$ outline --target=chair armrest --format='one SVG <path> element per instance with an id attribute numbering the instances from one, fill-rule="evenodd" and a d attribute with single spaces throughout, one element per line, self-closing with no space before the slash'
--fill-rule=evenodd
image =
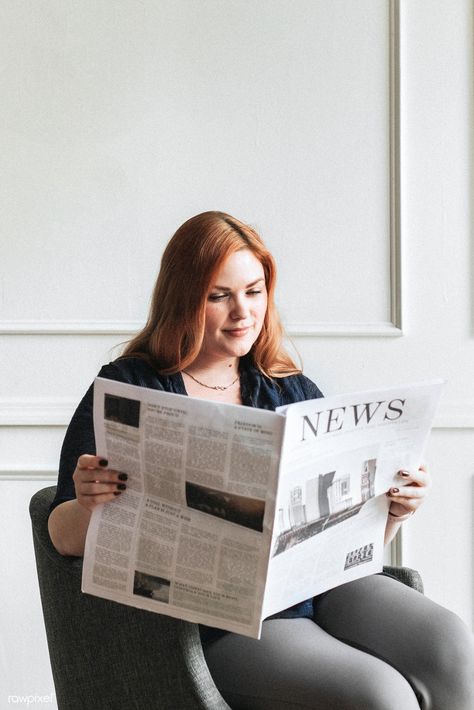
<path id="1" fill-rule="evenodd" d="M 52 486 L 35 493 L 30 504 L 34 543 L 41 597 L 51 662 L 59 708 L 70 710 L 84 710 L 95 707 L 105 710 L 139 710 L 143 708 L 170 710 L 184 707 L 190 710 L 230 710 L 219 693 L 210 674 L 203 654 L 198 625 L 81 593 L 82 558 L 61 556 L 51 543 L 47 527 L 49 507 L 56 489 Z"/>
<path id="2" fill-rule="evenodd" d="M 401 582 L 424 594 L 424 588 L 422 578 L 418 571 L 407 567 L 402 567 L 384 566 L 383 571 L 397 578 Z"/>

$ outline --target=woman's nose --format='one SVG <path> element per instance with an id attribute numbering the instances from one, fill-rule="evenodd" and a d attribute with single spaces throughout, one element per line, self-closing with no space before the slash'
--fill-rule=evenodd
<path id="1" fill-rule="evenodd" d="M 247 302 L 242 298 L 234 298 L 232 305 L 232 309 L 230 315 L 234 320 L 239 320 L 243 319 L 247 316 L 249 311 Z"/>

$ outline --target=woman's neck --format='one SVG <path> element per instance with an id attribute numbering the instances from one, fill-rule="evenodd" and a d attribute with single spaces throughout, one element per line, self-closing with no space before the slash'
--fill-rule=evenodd
<path id="1" fill-rule="evenodd" d="M 212 381 L 214 385 L 225 385 L 227 381 L 234 379 L 239 373 L 239 358 L 227 358 L 220 360 L 211 359 L 198 356 L 184 371 L 196 377 L 200 377 L 200 375 L 207 380 Z"/>
<path id="2" fill-rule="evenodd" d="M 204 362 L 202 358 L 196 360 L 188 367 L 182 371 L 186 391 L 188 395 L 211 400 L 238 404 L 242 403 L 240 388 L 239 368 L 239 358 L 231 358 L 216 362 Z"/>

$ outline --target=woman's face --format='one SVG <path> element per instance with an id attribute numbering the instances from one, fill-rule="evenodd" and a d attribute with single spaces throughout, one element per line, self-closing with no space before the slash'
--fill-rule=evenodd
<path id="1" fill-rule="evenodd" d="M 267 307 L 267 294 L 263 266 L 250 250 L 244 248 L 232 254 L 226 259 L 217 273 L 208 295 L 205 313 L 205 333 L 200 355 L 213 360 L 220 360 L 231 357 L 240 357 L 248 353 L 261 331 Z"/>

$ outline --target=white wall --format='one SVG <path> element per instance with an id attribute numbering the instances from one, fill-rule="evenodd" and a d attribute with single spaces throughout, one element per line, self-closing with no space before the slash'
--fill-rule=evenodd
<path id="1" fill-rule="evenodd" d="M 328 393 L 439 376 L 448 379 L 445 400 L 427 452 L 435 480 L 432 497 L 404 531 L 404 561 L 422 571 L 428 594 L 472 623 L 472 531 L 474 415 L 474 254 L 471 231 L 472 6 L 468 0 L 402 0 L 400 28 L 401 62 L 401 290 L 390 268 L 390 245 L 396 242 L 397 225 L 390 221 L 391 177 L 389 167 L 389 3 L 385 0 L 254 0 L 146 0 L 142 2 L 22 0 L 2 5 L 2 151 L 7 187 L 0 252 L 0 470 L 2 498 L 2 559 L 22 559 L 24 570 L 11 563 L 2 591 L 1 640 L 0 706 L 9 694 L 47 694 L 53 690 L 45 654 L 26 508 L 31 492 L 53 478 L 64 428 L 75 404 L 113 347 L 143 320 L 163 245 L 182 220 L 204 209 L 223 209 L 255 224 L 277 256 L 281 274 L 279 299 L 285 319 L 294 337 L 308 373 Z M 403 302 L 402 333 L 392 308 L 400 295 Z M 34 677 L 24 669 L 41 668 Z"/>
<path id="2" fill-rule="evenodd" d="M 49 708 L 56 708 L 56 702 L 53 682 L 49 665 L 48 653 L 39 593 L 34 568 L 34 554 L 28 510 L 28 502 L 35 491 L 49 484 L 45 481 L 20 481 L 1 482 L 2 508 L 2 534 L 0 538 L 0 554 L 2 573 L 0 577 L 0 597 L 2 601 L 0 615 L 0 708 L 27 703 L 20 697 L 31 696 L 29 705 L 34 707 L 38 703 Z"/>

